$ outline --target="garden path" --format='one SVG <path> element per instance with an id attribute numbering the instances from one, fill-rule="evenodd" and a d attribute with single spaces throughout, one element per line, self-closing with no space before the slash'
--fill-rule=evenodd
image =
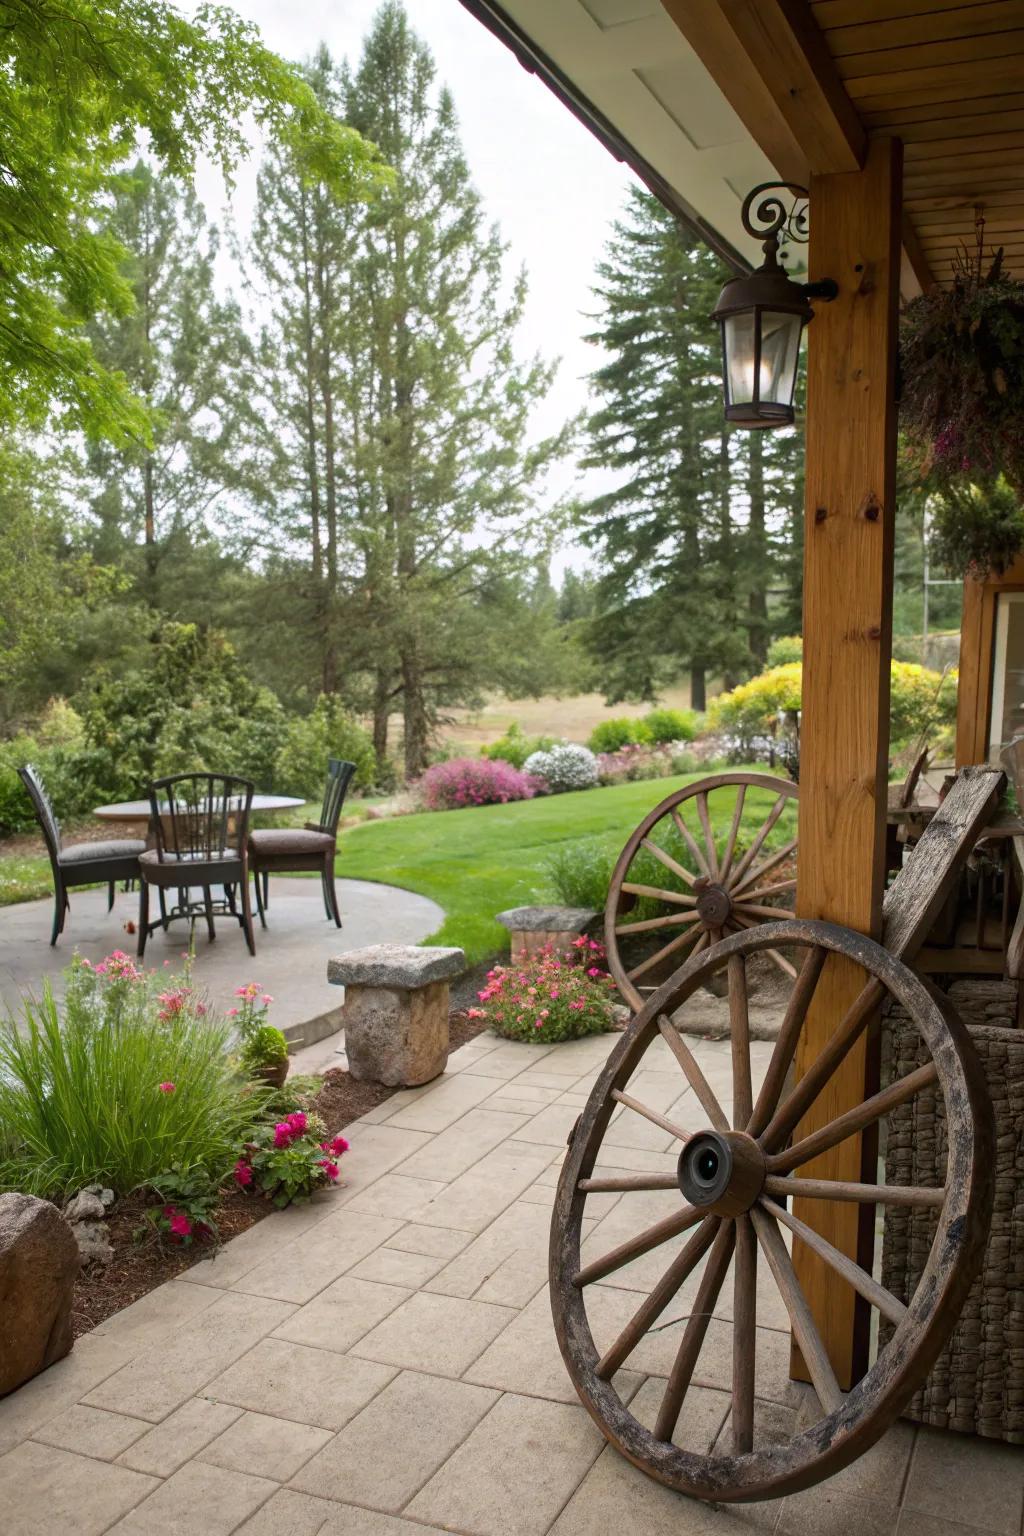
<path id="1" fill-rule="evenodd" d="M 216 942 L 209 944 L 204 921 L 195 928 L 195 980 L 222 1009 L 232 1006 L 235 987 L 256 978 L 275 1000 L 270 1019 L 282 1029 L 326 1018 L 323 1027 L 338 1027 L 337 1013 L 343 994 L 326 980 L 328 959 L 345 951 L 380 942 L 418 943 L 443 923 L 444 911 L 429 898 L 394 887 L 363 880 L 338 879 L 337 887 L 343 925 L 340 931 L 324 917 L 319 879 L 271 878 L 267 930 L 256 925 L 256 958 L 249 955 L 240 926 L 231 917 L 216 918 Z M 118 891 L 113 911 L 108 914 L 106 890 L 73 891 L 65 930 L 54 949 L 49 944 L 53 900 L 31 902 L 0 908 L 0 1003 L 17 1012 L 20 993 L 39 993 L 45 978 L 56 988 L 75 948 L 94 963 L 118 947 L 134 956 L 136 940 L 124 927 L 138 919 L 138 894 Z M 145 963 L 160 968 L 166 959 L 177 967 L 188 944 L 188 923 L 178 922 L 152 936 L 147 945 Z"/>
<path id="2" fill-rule="evenodd" d="M 345 1186 L 269 1218 L 79 1340 L 72 1355 L 0 1404 L 0 1501 L 6 1530 L 25 1536 L 425 1536 L 438 1529 L 483 1536 L 604 1536 L 628 1530 L 651 1536 L 817 1536 L 825 1530 L 858 1536 L 1021 1536 L 1024 1469 L 1020 1449 L 897 1424 L 871 1452 L 827 1483 L 784 1501 L 726 1508 L 690 1502 L 645 1478 L 603 1441 L 577 1400 L 555 1346 L 546 1291 L 547 1227 L 566 1136 L 616 1035 L 539 1048 L 482 1035 L 454 1054 L 444 1076 L 422 1089 L 397 1094 L 350 1127 Z M 759 1360 L 765 1361 L 766 1416 L 783 1419 L 795 1411 L 787 1373 L 789 1338 L 770 1280 L 758 1302 Z M 620 1380 L 642 1413 L 659 1400 L 674 1347 L 672 1330 L 645 1339 Z M 597 1285 L 606 1329 L 617 1333 L 659 1256 L 655 1252 Z M 626 1169 L 668 1163 L 669 1138 L 649 1124 L 625 1119 L 608 1133 Z M 726 1415 L 729 1355 L 712 1347 L 699 1407 L 713 1434 Z M 623 1200 L 658 1200 L 657 1195 L 600 1195 L 592 1240 L 606 1249 L 622 1238 Z M 673 1117 L 680 1075 L 662 1041 L 656 1041 L 647 1077 Z M 728 1044 L 704 1040 L 693 1047 L 716 1092 L 730 1082 Z M 762 1071 L 771 1046 L 754 1044 Z"/>

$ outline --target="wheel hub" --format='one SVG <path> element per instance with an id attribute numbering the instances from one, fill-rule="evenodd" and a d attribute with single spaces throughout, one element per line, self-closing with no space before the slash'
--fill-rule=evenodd
<path id="1" fill-rule="evenodd" d="M 696 910 L 703 925 L 709 929 L 721 929 L 732 912 L 732 904 L 729 896 L 724 888 L 704 878 L 697 881 L 694 887 L 696 895 Z"/>
<path id="2" fill-rule="evenodd" d="M 755 1141 L 743 1133 L 706 1131 L 691 1138 L 684 1147 L 678 1160 L 677 1175 L 680 1190 L 689 1204 L 719 1215 L 734 1216 L 748 1211 L 761 1193 L 766 1173 L 763 1153 Z"/>

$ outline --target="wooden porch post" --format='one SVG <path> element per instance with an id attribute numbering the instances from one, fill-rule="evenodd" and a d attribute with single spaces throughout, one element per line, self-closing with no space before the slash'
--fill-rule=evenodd
<path id="1" fill-rule="evenodd" d="M 832 920 L 876 937 L 880 929 L 884 866 L 891 639 L 896 410 L 895 367 L 900 261 L 902 146 L 898 140 L 874 140 L 862 171 L 811 178 L 809 277 L 836 279 L 841 293 L 832 304 L 818 304 L 808 332 L 804 629 L 797 912 L 801 916 Z M 804 1244 L 794 1244 L 794 1263 L 841 1384 L 848 1388 L 866 1369 L 868 1309 Z M 860 969 L 833 956 L 822 975 L 796 1063 L 798 1076 L 809 1067 L 863 983 Z M 871 1040 L 862 1037 L 795 1133 L 798 1137 L 859 1102 L 874 1089 L 877 1064 Z M 813 1201 L 795 1203 L 799 1216 L 870 1270 L 874 1208 Z M 853 1136 L 800 1171 L 809 1176 L 875 1182 L 876 1137 Z M 795 1358 L 794 1373 L 803 1376 L 802 1362 Z"/>

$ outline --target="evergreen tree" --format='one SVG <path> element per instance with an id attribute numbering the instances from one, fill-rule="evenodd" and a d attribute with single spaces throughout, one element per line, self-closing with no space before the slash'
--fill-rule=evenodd
<path id="1" fill-rule="evenodd" d="M 223 571 L 223 560 L 209 529 L 228 493 L 238 491 L 246 479 L 244 446 L 250 349 L 236 303 L 217 298 L 213 279 L 218 240 L 194 194 L 140 162 L 114 182 L 106 230 L 125 252 L 121 270 L 135 300 L 129 314 L 97 318 L 88 329 L 93 351 L 107 370 L 124 377 L 152 423 L 152 437 L 115 444 L 101 436 L 88 441 L 84 468 L 95 530 L 91 541 L 98 560 L 125 565 L 137 577 L 137 595 L 154 606 L 176 613 L 183 602 L 193 615 L 200 586 L 208 591 Z"/>
<path id="2" fill-rule="evenodd" d="M 703 709 L 709 673 L 731 684 L 763 661 L 771 632 L 774 583 L 789 585 L 776 560 L 787 543 L 799 453 L 782 434 L 730 433 L 723 420 L 720 351 L 716 324 L 709 319 L 727 274 L 720 261 L 647 193 L 636 190 L 615 229 L 598 273 L 599 327 L 592 336 L 611 356 L 592 378 L 600 403 L 589 420 L 590 442 L 585 464 L 614 474 L 615 487 L 580 509 L 583 538 L 601 553 L 603 568 L 589 642 L 610 699 L 653 697 L 689 668 L 692 704 Z"/>
<path id="3" fill-rule="evenodd" d="M 340 206 L 325 186 L 301 187 L 282 154 L 266 162 L 260 184 L 256 250 L 257 275 L 275 316 L 265 333 L 265 421 L 285 450 L 268 454 L 268 482 L 284 491 L 277 507 L 302 562 L 288 567 L 305 616 L 302 630 L 319 662 L 323 688 L 363 689 L 374 720 L 374 746 L 383 756 L 391 710 L 402 708 L 406 774 L 422 772 L 439 710 L 473 699 L 495 677 L 496 655 L 486 617 L 502 609 L 504 585 L 536 554 L 536 501 L 547 464 L 566 447 L 566 434 L 538 443 L 528 441 L 529 413 L 548 387 L 554 370 L 539 359 L 519 361 L 513 348 L 525 297 L 525 279 L 507 280 L 504 245 L 486 225 L 461 149 L 452 97 L 436 87 L 433 61 L 396 0 L 388 0 L 378 12 L 356 72 L 336 71 L 322 49 L 309 72 L 316 94 L 376 145 L 393 176 L 372 205 Z"/>

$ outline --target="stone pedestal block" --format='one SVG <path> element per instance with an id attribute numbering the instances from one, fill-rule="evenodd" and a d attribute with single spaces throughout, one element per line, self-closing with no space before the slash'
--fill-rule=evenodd
<path id="1" fill-rule="evenodd" d="M 72 1345 L 71 1312 L 74 1285 L 80 1262 L 78 1248 L 68 1224 L 53 1204 L 31 1196 L 11 1192 L 0 1196 L 0 1398 L 9 1393 L 70 1352 Z"/>
<path id="2" fill-rule="evenodd" d="M 328 980 L 346 987 L 345 1005 L 342 1011 L 349 1068 L 354 1077 L 394 1087 L 414 1087 L 427 1082 L 444 1072 L 448 1055 L 449 979 L 463 970 L 466 959 L 460 949 L 381 945 L 350 952 L 328 963 Z"/>
<path id="3" fill-rule="evenodd" d="M 553 906 L 525 906 L 498 913 L 495 919 L 510 931 L 510 953 L 513 961 L 529 958 L 539 953 L 550 943 L 556 951 L 568 949 L 576 937 L 590 926 L 599 915 L 595 910 Z"/>

